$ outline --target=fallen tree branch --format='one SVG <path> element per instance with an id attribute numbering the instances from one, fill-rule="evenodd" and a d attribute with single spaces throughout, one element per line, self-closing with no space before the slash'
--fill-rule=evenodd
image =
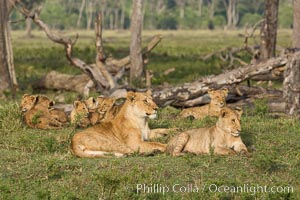
<path id="1" fill-rule="evenodd" d="M 64 45 L 67 58 L 72 65 L 82 70 L 86 74 L 88 75 L 93 82 L 93 84 L 88 84 L 88 88 L 92 85 L 96 86 L 97 91 L 104 93 L 108 93 L 117 88 L 117 79 L 121 79 L 121 75 L 124 75 L 124 68 L 129 70 L 130 66 L 130 58 L 131 57 L 127 56 L 121 59 L 115 59 L 111 57 L 107 58 L 105 56 L 103 47 L 102 42 L 102 31 L 101 14 L 98 15 L 97 20 L 95 27 L 96 37 L 96 45 L 97 51 L 96 60 L 96 64 L 87 64 L 82 60 L 78 58 L 72 56 L 72 50 L 78 38 L 78 34 L 74 40 L 67 38 L 65 38 L 51 32 L 49 28 L 39 17 L 40 9 L 30 13 L 21 2 L 17 2 L 22 6 L 19 9 L 14 3 L 13 6 L 27 18 L 31 18 L 35 24 L 43 30 L 46 34 L 49 39 L 54 42 L 59 44 Z M 143 57 L 144 59 L 161 40 L 161 36 L 157 34 L 151 41 L 148 45 L 143 52 Z M 89 89 L 84 91 L 86 95 Z M 115 75 L 115 77 L 112 76 Z"/>
<path id="2" fill-rule="evenodd" d="M 32 15 L 24 6 L 22 9 L 22 14 L 24 14 L 26 18 L 31 18 L 36 25 L 42 29 L 50 40 L 56 43 L 64 45 L 67 58 L 72 65 L 80 69 L 91 78 L 96 86 L 97 90 L 103 91 L 109 87 L 108 83 L 105 78 L 99 70 L 99 69 L 85 63 L 85 62 L 78 58 L 72 56 L 72 49 L 74 45 L 75 45 L 78 38 L 78 34 L 77 34 L 75 39 L 73 40 L 66 38 L 61 37 L 51 32 L 49 28 L 39 17 L 38 13 L 36 12 L 35 11 Z"/>
<path id="3" fill-rule="evenodd" d="M 62 74 L 55 71 L 52 71 L 46 74 L 46 75 L 36 82 L 32 86 L 34 90 L 43 89 L 62 90 L 75 91 L 81 94 L 84 94 L 86 85 L 90 82 L 91 79 L 85 74 L 77 75 L 72 75 Z"/>
<path id="4" fill-rule="evenodd" d="M 246 66 L 237 68 L 223 73 L 215 76 L 211 76 L 200 79 L 200 80 L 173 87 L 168 87 L 164 88 L 160 87 L 154 89 L 153 94 L 155 102 L 161 106 L 171 105 L 176 106 L 186 106 L 185 103 L 186 101 L 195 99 L 205 94 L 209 88 L 219 89 L 220 88 L 238 84 L 253 77 L 257 75 L 261 75 L 269 73 L 273 69 L 284 66 L 288 61 L 287 56 L 272 58 L 264 62 L 256 64 L 250 64 Z"/>

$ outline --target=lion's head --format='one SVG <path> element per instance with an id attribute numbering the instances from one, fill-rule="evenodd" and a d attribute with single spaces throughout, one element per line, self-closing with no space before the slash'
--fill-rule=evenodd
<path id="1" fill-rule="evenodd" d="M 31 109 L 36 105 L 38 105 L 42 106 L 46 108 L 50 108 L 49 107 L 54 105 L 54 102 L 52 101 L 47 97 L 43 95 L 36 95 L 24 94 L 22 98 L 20 108 L 22 112 L 26 112 Z"/>
<path id="2" fill-rule="evenodd" d="M 221 129 L 235 137 L 237 137 L 240 135 L 241 127 L 241 118 L 242 112 L 243 112 L 241 108 L 235 108 L 234 110 L 230 108 L 226 107 L 225 107 L 221 109 L 219 119 L 217 123 L 217 126 Z"/>
<path id="3" fill-rule="evenodd" d="M 228 94 L 228 90 L 229 89 L 225 88 L 221 90 L 216 90 L 210 89 L 209 88 L 208 93 L 211 99 L 211 103 L 210 104 L 217 107 L 221 108 L 225 106 L 226 104 L 226 98 Z"/>
<path id="4" fill-rule="evenodd" d="M 55 104 L 55 102 L 51 100 L 46 96 L 42 95 L 37 95 L 37 103 L 35 103 L 46 108 L 49 108 Z"/>
<path id="5" fill-rule="evenodd" d="M 147 117 L 151 119 L 152 119 L 156 118 L 158 106 L 156 105 L 151 96 L 151 91 L 148 91 L 144 93 L 142 92 L 128 92 L 127 95 L 127 100 L 132 106 L 132 113 L 137 116 L 142 117 Z"/>
<path id="6" fill-rule="evenodd" d="M 92 110 L 97 108 L 97 102 L 94 97 L 89 97 L 88 99 L 83 102 L 86 104 L 87 108 Z"/>
<path id="7" fill-rule="evenodd" d="M 37 100 L 37 96 L 35 95 L 24 94 L 22 98 L 20 108 L 22 112 L 25 112 L 33 108 Z"/>
<path id="8" fill-rule="evenodd" d="M 103 115 L 108 111 L 111 110 L 114 105 L 116 101 L 116 99 L 111 97 L 108 97 L 100 96 L 98 97 L 97 98 L 97 112 Z"/>
<path id="9" fill-rule="evenodd" d="M 76 100 L 73 105 L 74 107 L 75 112 L 76 110 L 77 115 L 79 115 L 83 117 L 88 117 L 89 113 L 88 109 L 85 103 L 81 101 Z"/>

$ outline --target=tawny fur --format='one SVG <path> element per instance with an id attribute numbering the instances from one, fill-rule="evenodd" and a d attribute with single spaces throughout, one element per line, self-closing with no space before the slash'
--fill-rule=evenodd
<path id="1" fill-rule="evenodd" d="M 90 124 L 89 115 L 89 111 L 85 103 L 86 102 L 76 100 L 73 104 L 73 110 L 71 112 L 70 116 L 71 124 L 84 128 L 88 127 Z"/>
<path id="2" fill-rule="evenodd" d="M 166 147 L 166 144 L 155 142 L 145 142 L 149 137 L 150 130 L 148 126 L 147 118 L 156 118 L 157 108 L 158 108 L 152 99 L 150 92 L 140 93 L 128 92 L 126 100 L 117 115 L 111 121 L 104 122 L 77 133 L 73 137 L 71 141 L 71 152 L 78 157 L 86 157 L 90 158 L 97 157 L 106 157 L 107 155 L 122 156 L 126 154 L 131 154 L 138 151 L 141 152 L 151 152 L 158 150 L 164 152 Z"/>
<path id="3" fill-rule="evenodd" d="M 218 121 L 217 121 L 216 125 L 210 128 L 202 128 L 189 130 L 181 133 L 177 135 L 169 141 L 167 147 L 166 152 L 174 156 L 182 155 L 184 152 L 188 152 L 198 154 L 209 154 L 212 148 L 215 154 L 223 154 L 221 155 L 234 154 L 240 152 L 249 153 L 239 134 L 241 130 L 240 118 L 242 113 L 241 109 L 233 110 L 227 107 L 221 109 Z"/>
<path id="4" fill-rule="evenodd" d="M 20 108 L 22 111 L 24 113 L 29 110 L 33 108 L 35 105 L 34 101 L 36 101 L 37 100 L 36 97 L 38 97 L 38 102 L 40 108 L 45 109 L 47 108 L 52 116 L 54 118 L 60 122 L 62 123 L 66 123 L 67 121 L 67 116 L 64 111 L 51 107 L 54 106 L 55 102 L 51 100 L 46 96 L 42 95 L 33 95 L 25 94 L 22 99 Z"/>
<path id="5" fill-rule="evenodd" d="M 97 107 L 94 109 L 93 110 L 89 110 L 90 113 L 89 118 L 91 122 L 92 125 L 94 125 L 101 122 L 102 121 L 108 121 L 114 118 L 115 114 L 113 110 L 115 110 L 114 108 L 116 107 L 115 104 L 116 99 L 114 98 L 109 97 L 99 96 L 96 101 L 97 103 Z"/>
<path id="6" fill-rule="evenodd" d="M 89 113 L 89 118 L 90 120 L 92 125 L 94 125 L 101 122 L 106 122 L 110 121 L 115 118 L 115 117 L 118 113 L 123 105 L 123 103 L 117 105 L 116 103 L 116 99 L 112 97 L 108 97 L 100 96 L 97 99 L 97 109 Z M 156 128 L 158 129 L 154 129 L 150 130 L 149 135 L 149 139 L 153 139 L 165 136 L 166 135 L 171 131 L 173 131 L 177 129 L 175 128 L 171 129 L 161 128 Z"/>
<path id="7" fill-rule="evenodd" d="M 66 113 L 64 111 L 54 108 L 50 108 L 49 111 L 52 116 L 59 121 L 63 123 L 66 123 L 68 120 Z"/>
<path id="8" fill-rule="evenodd" d="M 228 92 L 228 91 L 226 88 L 221 90 L 211 90 L 213 89 L 208 90 L 208 93 L 211 99 L 210 103 L 206 105 L 198 107 L 194 107 L 185 109 L 183 109 L 179 115 L 181 117 L 185 118 L 191 116 L 192 116 L 196 119 L 201 119 L 207 116 L 218 116 L 220 111 L 222 107 L 226 106 L 226 99 Z"/>
<path id="9" fill-rule="evenodd" d="M 25 94 L 22 99 L 20 107 L 23 113 L 23 117 L 25 124 L 32 128 L 47 129 L 58 129 L 62 128 L 63 124 L 63 123 L 56 119 L 51 113 L 49 109 L 54 103 L 55 102 L 50 101 L 49 98 L 42 95 L 31 95 Z"/>

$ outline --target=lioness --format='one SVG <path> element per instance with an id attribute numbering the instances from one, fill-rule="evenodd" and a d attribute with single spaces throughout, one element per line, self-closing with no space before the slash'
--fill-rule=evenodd
<path id="1" fill-rule="evenodd" d="M 213 148 L 215 154 L 233 154 L 239 152 L 249 153 L 245 145 L 242 141 L 240 135 L 241 127 L 240 120 L 242 112 L 242 109 L 233 110 L 227 107 L 221 109 L 218 121 L 217 121 L 216 125 L 210 128 L 202 128 L 189 130 L 181 133 L 177 135 L 169 141 L 167 147 L 166 152 L 170 153 L 171 155 L 176 156 L 183 154 L 183 152 L 189 152 L 197 154 L 210 153 L 210 149 Z"/>
<path id="2" fill-rule="evenodd" d="M 147 118 L 155 118 L 157 113 L 157 105 L 153 102 L 150 91 L 145 93 L 137 92 L 128 92 L 126 100 L 118 113 L 112 120 L 101 123 L 75 134 L 71 141 L 71 152 L 78 157 L 86 157 L 90 158 L 97 157 L 105 157 L 110 154 L 119 157 L 124 155 L 133 153 L 137 151 L 142 152 L 151 152 L 157 150 L 164 152 L 166 147 L 166 144 L 155 142 L 144 142 L 148 138 L 150 129 L 148 128 Z"/>
<path id="3" fill-rule="evenodd" d="M 118 113 L 123 105 L 123 103 L 119 104 L 116 104 L 116 99 L 113 97 L 109 97 L 99 96 L 97 99 L 97 103 L 98 105 L 96 111 L 92 112 L 90 112 L 90 120 L 92 125 L 95 125 L 96 123 L 108 121 L 112 120 Z M 158 129 L 154 129 L 150 130 L 148 137 L 149 139 L 153 139 L 161 137 L 166 135 L 171 131 L 178 130 L 175 128 L 168 129 L 164 128 L 156 128 Z"/>
<path id="4" fill-rule="evenodd" d="M 72 111 L 71 112 L 70 116 L 71 124 L 84 128 L 85 128 L 90 125 L 89 115 L 89 111 L 85 103 L 86 102 L 76 100 L 75 102 L 74 100 L 73 107 L 74 107 Z"/>
<path id="5" fill-rule="evenodd" d="M 59 121 L 53 116 L 51 114 L 49 110 L 49 108 L 52 103 L 47 97 L 40 95 L 27 95 L 27 94 L 23 96 L 21 103 L 21 109 L 24 114 L 23 115 L 24 120 L 27 125 L 32 128 L 47 129 L 57 129 L 61 128 L 63 124 Z"/>
<path id="6" fill-rule="evenodd" d="M 220 111 L 222 107 L 226 106 L 226 98 L 228 94 L 228 90 L 226 87 L 225 89 L 219 90 L 214 90 L 212 89 L 208 90 L 208 93 L 211 99 L 210 103 L 207 105 L 202 106 L 198 107 L 194 107 L 185 109 L 183 109 L 179 115 L 180 117 L 184 117 L 185 118 L 191 116 L 192 116 L 196 119 L 200 119 L 205 117 L 208 116 L 218 116 Z"/>

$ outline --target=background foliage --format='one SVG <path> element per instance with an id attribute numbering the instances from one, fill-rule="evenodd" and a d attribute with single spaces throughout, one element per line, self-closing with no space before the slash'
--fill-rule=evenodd
<path id="1" fill-rule="evenodd" d="M 148 0 L 144 2 L 144 29 L 202 29 L 223 28 L 227 25 L 226 9 L 222 1 L 210 0 L 202 0 L 202 6 L 199 9 L 199 3 L 201 0 Z M 131 4 L 131 0 L 114 1 L 102 0 L 85 0 L 85 6 L 82 13 L 82 17 L 78 28 L 84 29 L 89 28 L 87 24 L 90 17 L 93 21 L 96 12 L 102 11 L 104 14 L 104 25 L 106 29 L 128 29 L 130 25 Z M 40 0 L 38 1 L 26 0 L 25 4 L 28 8 L 32 9 L 40 5 L 42 6 L 43 10 L 41 15 L 42 19 L 56 29 L 70 29 L 76 27 L 79 14 L 82 3 L 82 0 Z M 242 27 L 248 24 L 252 25 L 258 21 L 263 17 L 264 4 L 264 0 L 238 0 L 237 5 L 238 21 L 236 27 Z M 292 0 L 281 0 L 279 10 L 279 28 L 290 28 L 292 25 Z M 22 18 L 16 11 L 11 16 L 12 21 Z M 25 25 L 22 23 L 13 24 L 13 29 L 22 29 Z M 181 16 L 179 3 L 184 4 L 183 10 L 185 15 Z M 90 28 L 94 28 L 92 22 Z M 210 6 L 214 5 L 213 10 Z M 92 9 L 89 8 L 92 4 Z"/>

